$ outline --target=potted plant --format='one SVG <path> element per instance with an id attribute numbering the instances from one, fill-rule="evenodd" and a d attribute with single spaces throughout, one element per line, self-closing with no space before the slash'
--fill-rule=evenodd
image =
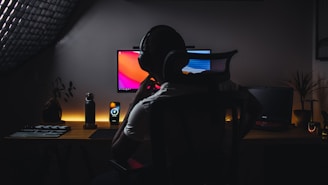
<path id="1" fill-rule="evenodd" d="M 46 123 L 55 124 L 65 123 L 61 120 L 62 114 L 62 109 L 59 100 L 62 99 L 66 102 L 68 102 L 68 99 L 73 97 L 73 90 L 75 90 L 76 89 L 71 80 L 66 87 L 65 85 L 60 77 L 57 77 L 52 83 L 52 95 L 49 100 L 45 103 L 42 114 L 43 121 Z"/>
<path id="2" fill-rule="evenodd" d="M 310 123 L 312 116 L 312 105 L 313 101 L 317 101 L 311 98 L 312 94 L 312 92 L 318 89 L 319 88 L 319 84 L 318 83 L 313 81 L 311 73 L 306 73 L 299 71 L 295 71 L 297 72 L 293 75 L 291 80 L 286 81 L 288 86 L 292 87 L 297 93 L 299 96 L 299 100 L 301 104 L 301 105 L 300 109 L 296 109 L 293 111 L 296 118 L 296 122 L 297 126 L 302 126 L 306 129 L 309 121 Z M 305 109 L 305 102 L 311 102 L 311 109 Z"/>

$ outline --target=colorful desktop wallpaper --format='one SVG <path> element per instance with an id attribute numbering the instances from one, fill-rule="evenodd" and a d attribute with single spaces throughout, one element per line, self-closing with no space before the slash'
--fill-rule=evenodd
<path id="1" fill-rule="evenodd" d="M 211 66 L 211 61 L 206 59 L 207 60 L 197 59 L 190 59 L 188 65 L 183 68 L 182 71 L 184 72 L 199 73 L 206 70 L 210 70 Z M 206 54 L 210 54 L 211 52 L 211 50 L 207 49 L 198 50 L 196 49 L 194 50 L 187 50 L 188 53 L 193 53 Z"/>
<path id="2" fill-rule="evenodd" d="M 117 75 L 118 73 L 117 80 L 117 86 L 118 84 L 117 91 L 120 92 L 134 92 L 138 89 L 139 85 L 146 77 L 148 73 L 142 70 L 139 65 L 138 61 L 139 51 L 137 50 L 117 50 L 117 64 L 118 68 Z M 194 59 L 190 59 L 188 65 L 181 70 L 187 72 L 197 73 L 201 72 L 205 70 L 210 70 L 211 65 L 211 61 L 209 60 Z M 208 54 L 212 51 L 208 49 L 194 49 L 192 50 L 188 50 L 188 52 Z"/>
<path id="3" fill-rule="evenodd" d="M 138 89 L 140 82 L 145 79 L 148 74 L 148 73 L 142 70 L 139 65 L 138 61 L 139 51 L 127 50 L 122 50 L 118 51 L 118 77 L 117 75 L 118 81 L 118 91 L 133 91 L 137 89 Z"/>

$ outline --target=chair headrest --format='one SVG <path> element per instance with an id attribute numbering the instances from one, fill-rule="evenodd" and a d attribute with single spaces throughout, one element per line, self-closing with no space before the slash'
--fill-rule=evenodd
<path id="1" fill-rule="evenodd" d="M 232 57 L 239 51 L 233 49 L 232 51 L 220 53 L 202 54 L 194 53 L 190 53 L 179 51 L 171 51 L 166 57 L 163 68 L 163 75 L 164 79 L 171 82 L 194 83 L 203 83 L 212 78 L 219 82 L 221 81 L 225 81 L 230 79 L 230 61 Z M 181 70 L 189 63 L 189 59 L 201 59 L 215 61 L 213 60 L 225 59 L 225 68 L 223 72 L 206 71 L 201 73 L 184 75 Z"/>

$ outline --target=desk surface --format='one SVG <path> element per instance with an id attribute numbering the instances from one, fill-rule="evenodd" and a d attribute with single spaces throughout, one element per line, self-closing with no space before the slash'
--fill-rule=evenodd
<path id="1" fill-rule="evenodd" d="M 270 131 L 256 130 L 252 130 L 244 137 L 243 142 L 250 143 L 257 143 L 261 144 L 262 142 L 267 144 L 268 143 L 277 143 L 275 144 L 284 143 L 322 143 L 321 136 L 315 134 L 311 134 L 304 130 L 300 128 L 295 127 L 291 127 L 290 129 L 282 131 Z M 83 129 L 84 122 L 66 122 L 65 125 L 70 126 L 71 130 L 68 132 L 57 138 L 8 138 L 11 139 L 42 139 L 42 140 L 46 139 L 67 140 L 95 140 L 89 137 L 99 129 L 116 129 L 119 127 L 116 125 L 111 125 L 107 122 L 97 122 L 97 129 Z M 102 138 L 95 138 L 98 140 L 110 140 L 113 138 L 107 137 Z"/>
<path id="2" fill-rule="evenodd" d="M 83 128 L 84 122 L 67 122 L 64 124 L 71 127 L 71 130 L 58 138 L 56 139 L 77 139 L 81 140 L 90 139 L 90 136 L 98 129 L 116 129 L 119 127 L 117 126 L 109 126 L 111 125 L 107 122 L 97 122 L 97 129 L 85 129 Z M 110 140 L 112 139 L 110 138 L 106 138 Z"/>
<path id="3" fill-rule="evenodd" d="M 244 137 L 243 142 L 256 142 L 260 144 L 261 142 L 276 144 L 282 143 L 284 144 L 291 143 L 295 144 L 314 143 L 312 144 L 319 143 L 317 144 L 322 143 L 321 135 L 316 134 L 312 134 L 305 130 L 301 128 L 295 127 L 288 128 L 290 129 L 279 131 L 272 131 L 256 130 L 252 130 Z"/>
<path id="4" fill-rule="evenodd" d="M 108 130 L 113 129 L 113 133 L 119 127 L 116 125 L 112 125 L 112 126 L 107 122 L 98 122 L 96 123 L 97 127 L 97 129 L 84 129 L 84 122 L 67 122 L 63 125 L 69 126 L 71 130 L 62 135 L 58 137 L 50 138 L 52 137 L 11 137 L 9 136 L 5 138 L 8 139 L 12 139 L 21 140 L 19 139 L 26 140 L 93 140 L 93 139 L 89 137 L 97 131 L 97 130 L 104 129 Z M 99 140 L 110 140 L 113 138 L 111 137 L 106 137 L 102 138 L 96 138 Z"/>

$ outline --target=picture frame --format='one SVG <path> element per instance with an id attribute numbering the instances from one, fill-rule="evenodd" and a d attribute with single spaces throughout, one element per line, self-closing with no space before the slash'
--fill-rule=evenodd
<path id="1" fill-rule="evenodd" d="M 322 61 L 328 61 L 328 1 L 326 0 L 316 0 L 316 30 L 315 53 L 316 59 Z"/>

